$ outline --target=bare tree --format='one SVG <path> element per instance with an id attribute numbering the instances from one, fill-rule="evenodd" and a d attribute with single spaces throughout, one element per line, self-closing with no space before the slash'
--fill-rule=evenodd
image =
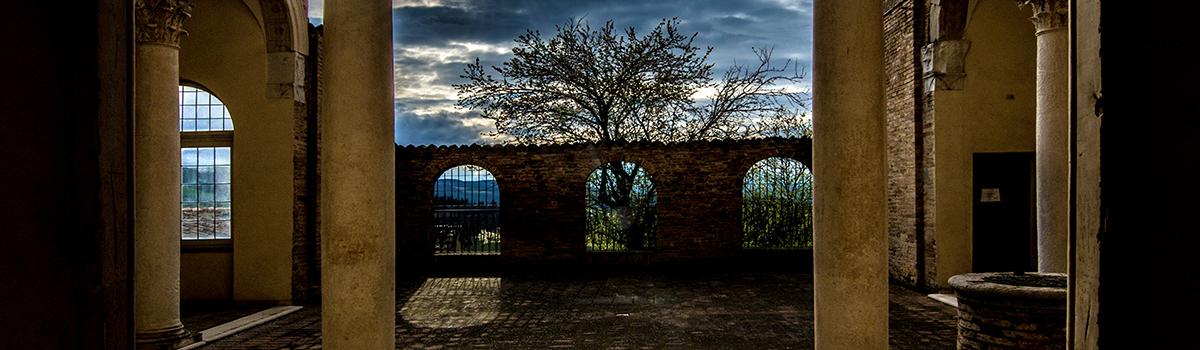
<path id="1" fill-rule="evenodd" d="M 466 83 L 454 85 L 459 95 L 458 106 L 481 111 L 481 117 L 494 120 L 498 134 L 510 136 L 513 143 L 603 142 L 618 141 L 677 141 L 764 136 L 801 136 L 807 133 L 803 118 L 807 110 L 807 95 L 794 89 L 803 78 L 797 65 L 789 60 L 780 65 L 771 64 L 772 49 L 753 49 L 759 62 L 753 65 L 733 65 L 718 82 L 712 79 L 713 64 L 706 62 L 713 47 L 699 48 L 693 42 L 698 33 L 684 35 L 678 31 L 679 19 L 664 19 L 647 34 L 639 36 L 635 28 L 629 27 L 622 33 L 615 31 L 612 20 L 596 30 L 581 20 L 558 26 L 555 37 L 545 41 L 537 31 L 529 31 L 515 39 L 512 59 L 491 68 L 500 78 L 488 73 L 478 59 L 465 70 Z M 710 92 L 711 96 L 698 96 L 700 92 Z"/>
<path id="2" fill-rule="evenodd" d="M 640 36 L 633 26 L 617 32 L 611 20 L 597 30 L 581 19 L 556 27 L 556 35 L 545 41 L 537 31 L 529 31 L 515 39 L 512 59 L 492 68 L 499 78 L 489 73 L 478 59 L 467 67 L 463 76 L 468 82 L 454 85 L 459 95 L 458 106 L 480 111 L 482 117 L 495 121 L 498 134 L 508 136 L 511 142 L 526 144 L 588 142 L 641 141 L 680 141 L 767 136 L 807 136 L 811 132 L 805 121 L 807 95 L 794 89 L 803 78 L 798 66 L 789 60 L 780 65 L 771 64 L 772 49 L 753 49 L 758 59 L 757 65 L 732 65 L 717 82 L 712 79 L 713 64 L 707 61 L 713 47 L 701 48 L 693 44 L 698 33 L 686 35 L 678 31 L 679 19 L 662 19 L 650 32 Z M 634 176 L 646 176 L 641 166 L 626 166 L 617 159 L 602 167 L 600 194 L 590 195 L 600 210 L 610 210 L 627 223 L 646 223 L 632 226 L 654 228 L 654 211 L 641 209 L 652 201 L 633 199 L 654 197 L 632 195 Z M 644 243 L 624 238 L 627 247 L 640 248 Z M 642 237 L 624 230 L 614 230 L 619 237 Z M 624 217 L 636 212 L 645 217 Z"/>

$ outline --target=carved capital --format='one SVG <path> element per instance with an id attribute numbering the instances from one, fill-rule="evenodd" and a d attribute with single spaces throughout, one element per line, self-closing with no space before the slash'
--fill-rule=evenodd
<path id="1" fill-rule="evenodd" d="M 1037 34 L 1052 30 L 1065 28 L 1068 24 L 1068 0 L 1017 0 L 1018 6 L 1028 6 L 1033 9 L 1034 13 L 1030 19 L 1034 23 Z"/>
<path id="2" fill-rule="evenodd" d="M 181 38 L 187 34 L 183 27 L 183 22 L 190 17 L 190 12 L 192 8 L 192 0 L 135 0 L 137 32 L 137 40 L 139 44 L 143 43 L 156 44 L 178 47 Z"/>

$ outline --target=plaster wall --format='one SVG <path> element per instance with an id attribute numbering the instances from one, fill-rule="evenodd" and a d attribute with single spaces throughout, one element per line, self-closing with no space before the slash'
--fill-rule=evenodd
<path id="1" fill-rule="evenodd" d="M 966 81 L 963 90 L 940 90 L 933 93 L 932 113 L 938 132 L 934 150 L 937 161 L 934 178 L 937 200 L 935 205 L 937 252 L 936 281 L 939 287 L 945 287 L 949 276 L 971 272 L 972 263 L 972 155 L 976 153 L 997 152 L 1029 152 L 1035 150 L 1035 101 L 1036 37 L 1026 9 L 1021 9 L 1012 2 L 1003 0 L 981 0 L 971 2 L 964 39 L 970 40 L 970 49 L 966 56 Z"/>
<path id="2" fill-rule="evenodd" d="M 230 300 L 232 296 L 232 281 L 233 271 L 232 254 L 227 250 L 191 250 L 185 248 L 181 253 L 180 269 L 181 268 L 180 278 L 181 300 Z M 189 242 L 184 242 L 186 247 Z"/>
<path id="3" fill-rule="evenodd" d="M 233 300 L 245 301 L 287 302 L 291 299 L 293 178 L 293 102 L 289 99 L 269 99 L 266 94 L 267 78 L 267 57 L 264 34 L 250 7 L 240 0 L 212 0 L 196 3 L 191 17 L 184 26 L 190 34 L 181 41 L 180 78 L 203 85 L 225 102 L 234 120 L 233 173 L 233 238 L 232 265 Z"/>

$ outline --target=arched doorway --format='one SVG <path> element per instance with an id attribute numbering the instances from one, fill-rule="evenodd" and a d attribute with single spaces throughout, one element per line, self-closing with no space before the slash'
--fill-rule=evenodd
<path id="1" fill-rule="evenodd" d="M 657 224 L 657 197 L 654 183 L 644 168 L 632 162 L 619 161 L 602 164 L 587 177 L 585 202 L 586 218 L 586 246 L 588 251 L 631 251 L 652 250 L 656 246 L 655 235 Z"/>
<path id="2" fill-rule="evenodd" d="M 743 235 L 742 246 L 746 249 L 812 249 L 813 227 L 813 210 L 812 173 L 808 168 L 794 158 L 772 157 L 760 161 L 751 166 L 744 177 L 742 190 L 743 196 L 742 217 Z"/>
<path id="3" fill-rule="evenodd" d="M 434 183 L 433 220 L 430 238 L 435 255 L 500 255 L 501 234 L 500 229 L 500 192 L 495 177 L 487 170 L 477 165 L 460 165 L 444 171 Z"/>

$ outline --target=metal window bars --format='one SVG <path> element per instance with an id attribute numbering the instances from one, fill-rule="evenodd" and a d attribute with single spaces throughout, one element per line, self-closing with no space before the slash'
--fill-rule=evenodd
<path id="1" fill-rule="evenodd" d="M 749 169 L 743 181 L 743 205 L 742 209 L 743 239 L 743 249 L 806 249 L 812 247 L 812 174 L 801 162 L 787 158 L 773 157 L 758 162 Z"/>
<path id="2" fill-rule="evenodd" d="M 196 87 L 180 85 L 178 89 L 179 98 L 180 132 L 227 131 L 233 131 L 233 122 L 228 109 L 221 100 L 207 91 Z"/>
<path id="3" fill-rule="evenodd" d="M 181 238 L 185 240 L 210 239 L 230 239 L 232 228 L 232 191 L 231 152 L 233 123 L 228 110 L 222 101 L 203 89 L 194 86 L 178 85 L 180 139 L 182 148 L 178 150 L 181 158 L 180 216 Z"/>
<path id="4" fill-rule="evenodd" d="M 188 240 L 203 239 L 231 239 L 231 178 L 231 162 L 230 147 L 194 147 L 181 149 L 181 229 L 182 239 Z"/>
<path id="5" fill-rule="evenodd" d="M 451 168 L 442 173 L 434 184 L 433 215 L 433 223 L 429 236 L 435 255 L 479 255 L 500 254 L 501 235 L 500 230 L 499 209 L 500 197 L 498 185 L 493 175 L 484 168 L 473 165 L 463 165 Z"/>
<path id="6" fill-rule="evenodd" d="M 586 182 L 586 197 L 585 242 L 588 251 L 616 252 L 653 250 L 656 245 L 655 235 L 657 226 L 656 195 L 654 184 L 643 167 L 633 163 L 618 161 L 603 164 L 591 173 Z"/>

